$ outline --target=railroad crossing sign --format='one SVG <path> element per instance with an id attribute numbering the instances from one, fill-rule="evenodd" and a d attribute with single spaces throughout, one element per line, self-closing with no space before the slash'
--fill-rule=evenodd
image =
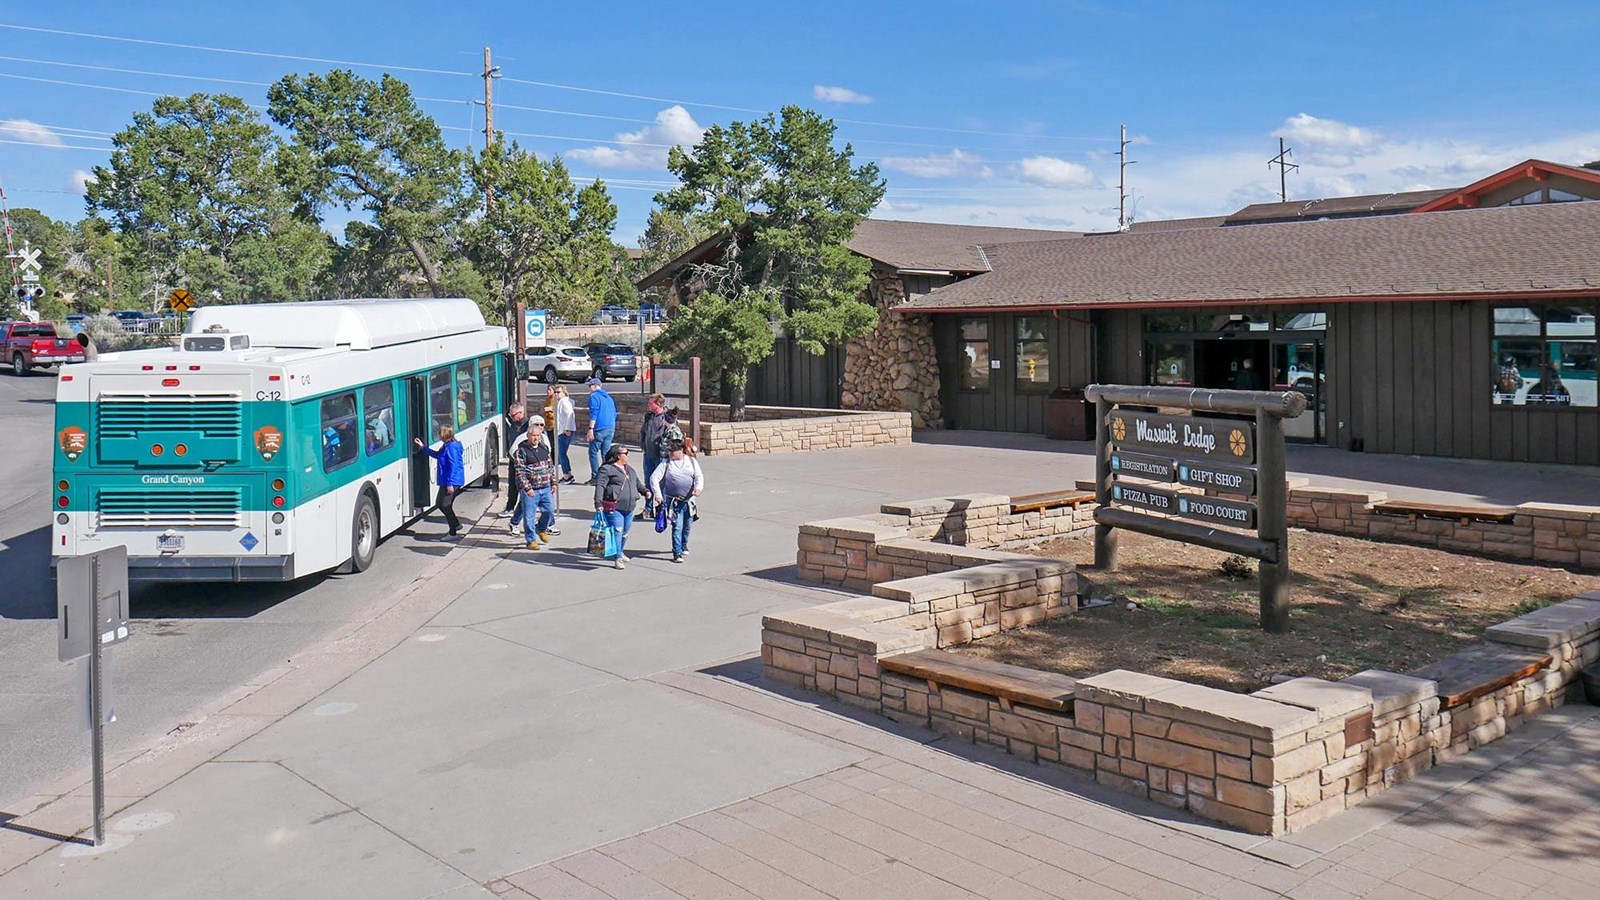
<path id="1" fill-rule="evenodd" d="M 39 261 L 41 250 L 36 248 L 31 248 L 25 247 L 24 249 L 15 253 L 15 258 L 19 259 L 19 267 L 25 271 L 30 270 L 36 272 L 40 271 L 42 267 Z"/>
<path id="2" fill-rule="evenodd" d="M 168 298 L 169 308 L 179 312 L 187 312 L 193 309 L 195 305 L 192 295 L 186 289 L 178 288 L 171 293 Z"/>
<path id="3" fill-rule="evenodd" d="M 543 310 L 526 310 L 524 326 L 526 339 L 530 344 L 543 341 L 545 336 L 547 323 L 547 312 Z"/>

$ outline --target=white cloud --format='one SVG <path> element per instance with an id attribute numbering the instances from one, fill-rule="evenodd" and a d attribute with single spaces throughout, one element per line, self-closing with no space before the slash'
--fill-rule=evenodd
<path id="1" fill-rule="evenodd" d="M 1021 180 L 1036 185 L 1053 189 L 1069 189 L 1084 188 L 1093 185 L 1095 180 L 1091 171 L 1082 165 L 1058 158 L 1046 156 L 1037 156 L 1024 159 L 1017 165 L 1016 174 Z"/>
<path id="2" fill-rule="evenodd" d="M 659 169 L 665 166 L 669 147 L 691 145 L 698 142 L 704 130 L 683 107 L 675 105 L 659 112 L 653 124 L 634 132 L 617 134 L 617 145 L 581 148 L 567 152 L 568 157 L 602 168 L 619 169 Z"/>
<path id="3" fill-rule="evenodd" d="M 993 173 L 981 157 L 967 153 L 957 148 L 946 154 L 934 153 L 924 157 L 886 157 L 879 160 L 880 166 L 884 169 L 924 178 L 945 178 L 966 177 L 989 178 Z"/>
<path id="4" fill-rule="evenodd" d="M 1379 136 L 1373 131 L 1331 119 L 1323 119 L 1302 112 L 1287 119 L 1272 135 L 1304 145 L 1306 149 L 1321 152 L 1347 152 L 1365 150 L 1377 143 Z"/>
<path id="5" fill-rule="evenodd" d="M 70 182 L 72 190 L 76 193 L 81 195 L 86 193 L 88 184 L 96 180 L 90 172 L 81 169 L 77 169 L 72 173 Z"/>
<path id="6" fill-rule="evenodd" d="M 813 96 L 817 101 L 845 104 L 871 104 L 874 98 L 842 86 L 835 86 L 815 85 L 813 91 Z"/>
<path id="7" fill-rule="evenodd" d="M 24 119 L 0 120 L 0 138 L 15 140 L 38 145 L 56 147 L 63 146 L 64 142 L 61 137 L 46 126 Z"/>

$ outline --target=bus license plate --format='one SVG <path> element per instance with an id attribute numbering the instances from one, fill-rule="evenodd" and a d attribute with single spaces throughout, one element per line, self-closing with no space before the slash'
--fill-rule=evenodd
<path id="1" fill-rule="evenodd" d="M 158 535 L 158 547 L 159 551 L 164 553 L 171 552 L 179 552 L 184 549 L 185 539 L 184 535 Z"/>

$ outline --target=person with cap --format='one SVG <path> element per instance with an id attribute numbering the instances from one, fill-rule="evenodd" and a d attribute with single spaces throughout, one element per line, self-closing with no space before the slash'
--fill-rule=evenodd
<path id="1" fill-rule="evenodd" d="M 588 450 L 591 467 L 591 476 L 587 484 L 595 484 L 603 459 L 608 459 L 612 446 L 617 418 L 617 409 L 614 399 L 604 389 L 602 379 L 592 376 L 586 383 L 590 391 L 588 399 L 589 420 L 587 434 Z"/>
<path id="2" fill-rule="evenodd" d="M 528 419 L 525 408 L 521 403 L 514 403 L 508 407 L 504 423 L 507 445 L 514 450 L 519 440 L 528 430 Z M 513 514 L 521 497 L 521 492 L 515 489 L 516 482 L 514 465 L 510 459 L 511 453 L 507 453 L 508 481 L 512 487 L 507 493 L 504 509 L 498 514 L 497 518 L 513 518 Z M 494 490 L 499 491 L 499 474 L 497 469 L 494 476 Z M 517 520 L 513 519 L 511 529 L 514 534 L 517 529 Z"/>

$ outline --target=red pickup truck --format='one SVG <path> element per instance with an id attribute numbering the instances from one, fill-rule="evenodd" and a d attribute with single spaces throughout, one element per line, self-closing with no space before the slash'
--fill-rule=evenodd
<path id="1" fill-rule="evenodd" d="M 7 321 L 0 324 L 0 358 L 8 362 L 13 375 L 26 375 L 33 367 L 85 362 L 84 348 L 74 339 L 59 337 L 53 325 L 47 322 Z"/>

